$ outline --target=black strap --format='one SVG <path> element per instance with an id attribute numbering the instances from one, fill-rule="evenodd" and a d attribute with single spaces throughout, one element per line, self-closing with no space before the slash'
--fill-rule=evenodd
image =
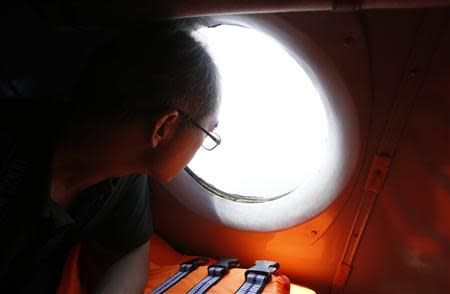
<path id="1" fill-rule="evenodd" d="M 245 274 L 246 279 L 242 286 L 234 293 L 239 294 L 256 294 L 261 293 L 264 287 L 268 281 L 272 273 L 278 270 L 279 266 L 278 262 L 263 260 L 256 260 L 255 265 L 248 269 Z"/>
<path id="2" fill-rule="evenodd" d="M 180 264 L 180 268 L 179 271 L 159 286 L 153 290 L 152 289 L 151 294 L 158 294 L 163 293 L 182 279 L 195 269 L 199 267 L 198 266 L 206 264 L 208 262 L 208 258 L 204 257 L 200 257 L 202 258 L 196 258 L 188 261 L 184 263 Z"/>
<path id="3" fill-rule="evenodd" d="M 196 285 L 191 289 L 186 294 L 201 294 L 205 293 L 213 286 L 228 272 L 229 268 L 235 267 L 239 264 L 239 260 L 236 258 L 230 258 L 228 259 L 223 259 L 219 261 L 215 264 L 208 267 L 208 275 Z"/>

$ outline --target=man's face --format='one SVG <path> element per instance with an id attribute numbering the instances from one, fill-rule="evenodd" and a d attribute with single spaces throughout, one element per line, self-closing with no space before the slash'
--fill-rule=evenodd
<path id="1" fill-rule="evenodd" d="M 153 177 L 162 182 L 168 182 L 182 170 L 184 169 L 194 156 L 198 149 L 201 147 L 206 135 L 201 129 L 193 125 L 186 123 L 180 115 L 180 121 L 177 129 L 170 140 L 164 146 L 160 146 L 163 148 L 158 159 L 157 169 L 153 168 L 153 171 L 150 172 Z M 213 113 L 198 123 L 201 127 L 210 132 L 211 132 L 218 126 L 218 107 Z"/>

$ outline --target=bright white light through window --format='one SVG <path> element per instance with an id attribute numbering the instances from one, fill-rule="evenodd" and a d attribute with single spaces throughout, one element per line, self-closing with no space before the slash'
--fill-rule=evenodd
<path id="1" fill-rule="evenodd" d="M 197 175 L 213 186 L 227 193 L 265 198 L 275 197 L 292 191 L 304 185 L 313 174 L 317 173 L 327 144 L 327 122 L 325 110 L 322 101 L 311 80 L 300 65 L 287 52 L 278 41 L 256 30 L 232 25 L 223 25 L 218 27 L 200 29 L 196 36 L 207 45 L 220 71 L 222 87 L 222 104 L 219 119 L 219 127 L 215 130 L 222 137 L 222 144 L 212 151 L 207 151 L 201 148 L 188 166 Z"/>

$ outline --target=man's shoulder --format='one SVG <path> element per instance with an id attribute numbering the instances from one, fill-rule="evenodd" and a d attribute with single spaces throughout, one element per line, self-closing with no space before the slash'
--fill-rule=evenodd
<path id="1" fill-rule="evenodd" d="M 141 245 L 147 241 L 152 231 L 153 231 L 149 199 L 147 174 L 132 174 L 115 179 L 116 181 L 111 195 L 109 201 L 104 221 L 97 229 L 96 239 L 107 246 L 122 252 L 127 252 Z"/>
<path id="2" fill-rule="evenodd" d="M 145 208 L 141 206 L 148 202 L 148 180 L 147 175 L 143 174 L 131 174 L 129 175 L 123 176 L 117 179 L 113 189 L 112 196 L 117 201 L 116 209 L 123 210 L 127 208 L 131 210 L 133 207 L 141 209 Z"/>

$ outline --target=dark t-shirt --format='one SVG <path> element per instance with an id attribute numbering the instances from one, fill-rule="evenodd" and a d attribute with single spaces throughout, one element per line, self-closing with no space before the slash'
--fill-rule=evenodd
<path id="1" fill-rule="evenodd" d="M 1 99 L 0 104 L 0 232 L 1 236 L 0 249 L 0 293 L 5 291 L 43 293 L 53 290 L 57 284 L 67 250 L 76 243 L 84 239 L 95 240 L 108 247 L 121 253 L 127 252 L 141 245 L 147 241 L 152 231 L 151 215 L 148 194 L 148 181 L 146 175 L 136 174 L 118 178 L 111 178 L 91 187 L 79 195 L 75 203 L 68 209 L 64 209 L 50 198 L 52 146 L 64 117 L 64 113 L 58 103 L 46 101 L 18 101 Z M 37 289 L 37 284 L 46 288 Z"/>

